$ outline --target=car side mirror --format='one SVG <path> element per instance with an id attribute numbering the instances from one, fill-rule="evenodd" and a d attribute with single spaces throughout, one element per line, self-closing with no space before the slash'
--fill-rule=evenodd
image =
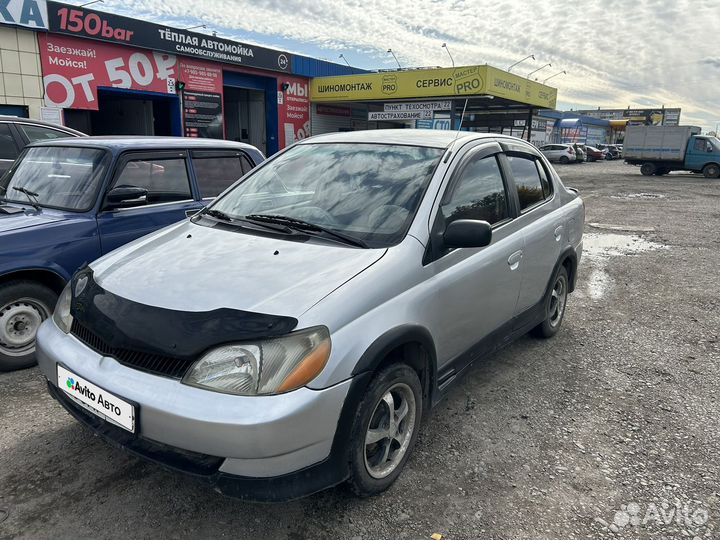
<path id="1" fill-rule="evenodd" d="M 492 230 L 491 226 L 488 222 L 479 220 L 460 219 L 453 221 L 447 226 L 443 236 L 443 242 L 446 248 L 473 248 L 484 247 L 490 244 L 492 239 Z"/>
<path id="2" fill-rule="evenodd" d="M 106 196 L 106 200 L 109 206 L 122 206 L 124 202 L 135 201 L 144 197 L 147 197 L 148 193 L 147 189 L 134 186 L 118 186 L 109 191 Z"/>

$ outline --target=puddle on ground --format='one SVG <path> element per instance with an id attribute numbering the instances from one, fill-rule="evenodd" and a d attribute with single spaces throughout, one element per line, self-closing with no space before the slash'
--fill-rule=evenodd
<path id="1" fill-rule="evenodd" d="M 613 287 L 614 281 L 607 271 L 607 265 L 611 258 L 626 255 L 634 255 L 668 248 L 663 244 L 649 240 L 637 235 L 629 235 L 610 233 L 585 233 L 583 237 L 583 249 L 581 265 L 586 267 L 588 277 L 581 288 L 580 292 L 594 300 L 599 300 Z"/>
<path id="2" fill-rule="evenodd" d="M 648 240 L 638 235 L 629 235 L 610 233 L 585 233 L 583 236 L 583 256 L 594 257 L 609 257 L 627 255 L 668 248 L 660 243 Z"/>
<path id="3" fill-rule="evenodd" d="M 656 199 L 665 198 L 666 194 L 641 192 L 642 193 L 621 193 L 616 195 L 612 195 L 611 198 L 618 199 L 634 200 L 641 199 Z"/>

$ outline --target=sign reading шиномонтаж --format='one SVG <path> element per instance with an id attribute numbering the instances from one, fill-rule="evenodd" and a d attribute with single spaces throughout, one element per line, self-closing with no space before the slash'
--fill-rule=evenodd
<path id="1" fill-rule="evenodd" d="M 283 72 L 291 72 L 290 54 L 249 44 L 244 44 L 218 37 L 186 30 L 168 27 L 149 22 L 85 8 L 48 1 L 47 6 L 49 32 L 81 37 L 180 55 L 201 58 L 214 61 Z"/>
<path id="2" fill-rule="evenodd" d="M 427 69 L 315 78 L 311 80 L 311 100 L 315 102 L 358 101 L 416 98 L 491 96 L 504 98 L 534 106 L 546 108 L 555 108 L 557 96 L 556 89 L 489 66 L 488 65 L 450 68 Z"/>
<path id="3" fill-rule="evenodd" d="M 422 110 L 418 111 L 376 111 L 368 113 L 368 121 L 386 121 L 409 120 L 432 119 L 433 115 L 432 110 Z"/>

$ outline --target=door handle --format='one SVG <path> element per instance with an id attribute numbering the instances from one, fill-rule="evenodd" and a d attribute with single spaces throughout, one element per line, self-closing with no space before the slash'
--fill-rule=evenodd
<path id="1" fill-rule="evenodd" d="M 522 250 L 518 250 L 509 256 L 508 260 L 508 264 L 511 270 L 516 270 L 519 266 L 520 262 L 522 258 L 523 252 Z"/>
<path id="2" fill-rule="evenodd" d="M 560 241 L 562 237 L 563 227 L 564 226 L 560 225 L 554 231 L 555 240 L 558 241 Z"/>

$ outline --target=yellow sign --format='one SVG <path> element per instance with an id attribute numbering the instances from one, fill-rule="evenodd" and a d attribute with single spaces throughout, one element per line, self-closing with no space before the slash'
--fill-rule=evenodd
<path id="1" fill-rule="evenodd" d="M 444 68 L 374 73 L 355 75 L 313 78 L 311 82 L 310 94 L 312 102 L 367 101 L 395 99 L 488 96 L 499 97 L 534 106 L 546 108 L 555 108 L 557 96 L 556 89 L 489 66 L 488 65 L 451 68 Z"/>

